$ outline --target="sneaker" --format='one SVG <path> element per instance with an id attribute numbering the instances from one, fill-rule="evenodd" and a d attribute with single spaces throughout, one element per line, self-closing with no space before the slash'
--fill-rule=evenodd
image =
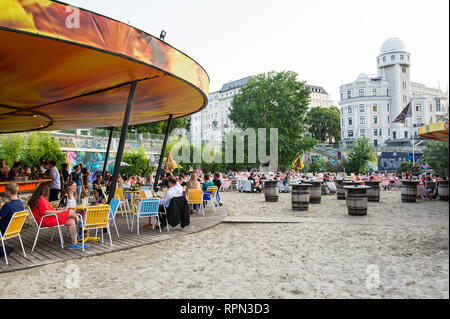
<path id="1" fill-rule="evenodd" d="M 81 244 L 76 244 L 74 245 L 69 245 L 68 248 L 69 250 L 78 249 L 82 249 L 83 247 L 83 245 Z M 85 246 L 86 248 L 86 245 Z"/>

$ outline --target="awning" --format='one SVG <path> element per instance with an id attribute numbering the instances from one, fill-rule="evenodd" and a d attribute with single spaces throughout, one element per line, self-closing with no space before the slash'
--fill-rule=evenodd
<path id="1" fill-rule="evenodd" d="M 199 111 L 206 106 L 210 80 L 204 69 L 191 58 L 159 39 L 145 32 L 123 23 L 83 9 L 78 9 L 57 1 L 43 0 L 0 0 L 0 92 L 0 133 L 36 130 L 50 130 L 122 126 L 129 89 L 129 84 L 137 80 L 136 95 L 129 123 L 131 125 L 167 120 L 170 114 L 177 118 Z"/>
<path id="2" fill-rule="evenodd" d="M 443 122 L 435 123 L 423 126 L 418 129 L 418 133 L 420 137 L 427 139 L 432 140 L 447 142 L 449 141 L 449 121 L 445 121 L 447 122 Z"/>

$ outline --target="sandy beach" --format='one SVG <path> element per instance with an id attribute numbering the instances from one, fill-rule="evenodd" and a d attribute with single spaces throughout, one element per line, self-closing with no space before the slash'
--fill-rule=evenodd
<path id="1" fill-rule="evenodd" d="M 383 192 L 381 203 L 369 203 L 368 216 L 348 218 L 345 201 L 338 201 L 335 196 L 323 196 L 321 205 L 311 205 L 308 212 L 295 212 L 291 210 L 290 194 L 281 194 L 278 203 L 265 203 L 263 194 L 222 193 L 224 206 L 233 218 L 264 217 L 282 222 L 283 218 L 302 217 L 302 223 L 223 223 L 204 231 L 138 248 L 0 275 L 0 298 L 7 298 L 449 298 L 449 202 L 433 201 L 419 201 L 415 204 L 401 203 L 399 191 Z"/>

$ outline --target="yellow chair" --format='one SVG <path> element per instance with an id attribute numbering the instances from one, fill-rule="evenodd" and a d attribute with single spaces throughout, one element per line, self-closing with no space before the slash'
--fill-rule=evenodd
<path id="1" fill-rule="evenodd" d="M 96 230 L 101 229 L 102 239 L 103 244 L 103 228 L 106 228 L 109 236 L 111 248 L 112 246 L 112 242 L 108 219 L 110 212 L 110 205 L 99 205 L 97 206 L 91 206 L 87 208 L 86 212 L 85 217 L 82 223 L 82 238 L 83 252 L 84 250 L 84 244 L 86 240 L 90 240 L 95 239 L 89 236 L 89 230 Z M 87 237 L 85 241 L 84 234 L 84 230 L 88 231 Z"/>
<path id="2" fill-rule="evenodd" d="M 0 231 L 0 236 L 2 244 L 6 264 L 8 264 L 8 261 L 6 252 L 4 242 L 7 239 L 13 238 L 17 236 L 18 237 L 23 251 L 24 257 L 26 257 L 26 255 L 20 234 L 22 228 L 25 222 L 27 215 L 27 211 L 22 211 L 14 213 L 7 227 L 4 236 Z"/>
<path id="3" fill-rule="evenodd" d="M 201 190 L 188 189 L 188 204 L 200 204 L 200 209 L 203 213 L 203 216 L 205 216 L 205 212 L 203 204 L 203 191 Z"/>

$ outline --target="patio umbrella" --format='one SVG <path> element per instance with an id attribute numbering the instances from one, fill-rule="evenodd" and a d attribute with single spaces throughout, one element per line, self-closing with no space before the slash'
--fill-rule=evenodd
<path id="1" fill-rule="evenodd" d="M 132 166 L 132 165 L 125 162 L 121 162 L 120 166 Z M 112 161 L 108 161 L 108 164 L 114 164 L 115 162 L 115 160 L 110 160 Z"/>

